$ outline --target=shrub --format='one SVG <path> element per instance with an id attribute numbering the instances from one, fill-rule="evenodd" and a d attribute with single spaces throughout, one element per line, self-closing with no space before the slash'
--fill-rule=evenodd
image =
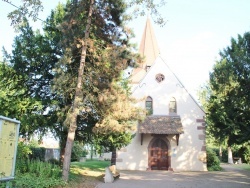
<path id="1" fill-rule="evenodd" d="M 85 149 L 83 149 L 82 153 L 82 157 L 86 157 L 88 155 L 88 151 Z"/>
<path id="2" fill-rule="evenodd" d="M 244 152 L 243 154 L 244 158 L 244 161 L 248 164 L 250 164 L 250 146 L 248 146 Z"/>
<path id="3" fill-rule="evenodd" d="M 207 149 L 207 167 L 209 171 L 219 171 L 223 168 L 220 167 L 220 161 L 218 157 L 214 151 L 212 149 L 208 148 Z"/>
<path id="4" fill-rule="evenodd" d="M 20 171 L 16 173 L 15 179 L 10 183 L 10 188 L 15 187 L 26 188 L 44 188 L 57 187 L 62 186 L 66 184 L 61 178 L 61 174 L 62 174 L 60 167 L 57 165 L 37 160 L 33 160 L 25 159 L 25 163 L 27 163 L 27 168 L 25 173 L 21 172 Z M 5 187 L 7 185 L 3 182 L 0 187 L 1 188 Z"/>
<path id="5" fill-rule="evenodd" d="M 75 161 L 79 160 L 79 158 L 83 156 L 83 147 L 80 143 L 79 145 L 79 142 L 74 142 L 74 144 L 72 150 L 71 161 Z"/>
<path id="6" fill-rule="evenodd" d="M 238 155 L 238 157 L 241 157 L 243 163 L 245 163 L 250 164 L 250 146 L 247 144 L 243 145 L 242 145 L 240 149 L 237 151 Z"/>
<path id="7" fill-rule="evenodd" d="M 43 147 L 33 147 L 31 146 L 30 148 L 32 152 L 33 153 L 29 154 L 29 158 L 32 160 L 40 159 L 38 160 L 42 161 L 45 161 L 45 155 L 46 149 Z"/>
<path id="8" fill-rule="evenodd" d="M 22 173 L 24 173 L 28 171 L 27 167 L 28 159 L 30 160 L 34 160 L 39 159 L 40 161 L 44 161 L 45 159 L 45 148 L 38 147 L 34 147 L 34 145 L 32 144 L 25 144 L 24 142 L 20 142 L 18 143 L 17 152 L 16 169 L 18 171 Z"/>
<path id="9" fill-rule="evenodd" d="M 18 145 L 17 149 L 16 164 L 16 168 L 17 174 L 18 172 L 23 173 L 27 172 L 27 161 L 29 156 L 32 152 L 28 145 L 27 145 L 23 142 L 19 142 Z"/>
<path id="10" fill-rule="evenodd" d="M 53 159 L 49 159 L 47 162 L 52 164 L 60 166 L 59 165 L 61 164 L 59 160 L 52 158 Z"/>
<path id="11" fill-rule="evenodd" d="M 41 188 L 53 187 L 66 184 L 61 180 L 61 170 L 59 166 L 51 163 L 45 162 L 38 160 L 27 160 L 27 168 L 28 166 L 27 172 L 23 174 L 19 173 L 14 181 L 15 188 L 16 187 L 18 187 Z"/>
<path id="12" fill-rule="evenodd" d="M 66 184 L 67 183 L 63 182 L 60 178 L 54 179 L 56 178 L 49 178 L 41 177 L 39 176 L 34 178 L 33 174 L 27 173 L 20 176 L 16 179 L 15 178 L 14 183 L 13 181 L 14 187 L 18 187 L 39 188 L 48 188 L 62 186 Z"/>
<path id="13" fill-rule="evenodd" d="M 227 149 L 223 148 L 222 149 L 222 158 L 220 159 L 219 154 L 219 148 L 212 148 L 212 149 L 216 154 L 217 155 L 221 162 L 227 163 L 228 161 L 228 153 Z"/>

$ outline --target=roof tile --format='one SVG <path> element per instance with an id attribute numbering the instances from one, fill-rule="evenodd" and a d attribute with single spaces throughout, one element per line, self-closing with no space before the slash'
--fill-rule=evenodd
<path id="1" fill-rule="evenodd" d="M 139 123 L 139 133 L 150 134 L 179 134 L 184 133 L 182 125 L 180 116 L 147 116 L 145 120 L 143 122 Z"/>

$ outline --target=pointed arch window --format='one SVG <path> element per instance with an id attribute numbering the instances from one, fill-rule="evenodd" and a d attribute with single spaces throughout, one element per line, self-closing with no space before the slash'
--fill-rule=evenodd
<path id="1" fill-rule="evenodd" d="M 153 113 L 153 99 L 149 96 L 148 96 L 145 103 L 146 111 L 147 115 L 152 115 Z"/>
<path id="2" fill-rule="evenodd" d="M 173 96 L 170 100 L 169 105 L 169 113 L 177 113 L 177 109 L 176 100 Z"/>

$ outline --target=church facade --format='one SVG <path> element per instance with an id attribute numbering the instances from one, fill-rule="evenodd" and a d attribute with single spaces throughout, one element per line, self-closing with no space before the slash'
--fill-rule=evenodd
<path id="1" fill-rule="evenodd" d="M 128 146 L 117 151 L 116 160 L 117 169 L 124 170 L 163 170 L 186 171 L 207 171 L 206 162 L 205 127 L 205 123 L 204 119 L 205 113 L 194 99 L 188 92 L 174 73 L 170 69 L 165 61 L 160 55 L 152 27 L 148 18 L 141 42 L 140 49 L 140 54 L 145 57 L 144 63 L 139 67 L 134 70 L 131 76 L 132 86 L 132 93 L 133 97 L 140 99 L 137 105 L 146 110 L 147 114 L 145 120 L 139 123 L 134 137 L 132 141 Z"/>

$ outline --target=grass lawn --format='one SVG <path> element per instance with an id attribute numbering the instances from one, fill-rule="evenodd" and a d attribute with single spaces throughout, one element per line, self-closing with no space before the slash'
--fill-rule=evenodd
<path id="1" fill-rule="evenodd" d="M 250 164 L 243 163 L 241 164 L 232 164 L 231 166 L 234 168 L 241 169 L 245 170 L 250 171 Z M 220 163 L 223 164 L 227 165 L 229 163 Z"/>
<path id="2" fill-rule="evenodd" d="M 239 164 L 235 165 L 235 167 L 246 170 L 250 171 L 250 165 L 248 164 L 244 164 L 246 163 L 242 164 Z"/>
<path id="3" fill-rule="evenodd" d="M 97 184 L 103 182 L 103 178 L 105 171 L 105 167 L 110 166 L 110 161 L 89 160 L 88 160 L 85 161 L 87 162 L 73 162 L 71 163 L 70 178 L 69 185 L 66 187 L 75 187 L 88 188 L 92 188 L 96 187 Z"/>

